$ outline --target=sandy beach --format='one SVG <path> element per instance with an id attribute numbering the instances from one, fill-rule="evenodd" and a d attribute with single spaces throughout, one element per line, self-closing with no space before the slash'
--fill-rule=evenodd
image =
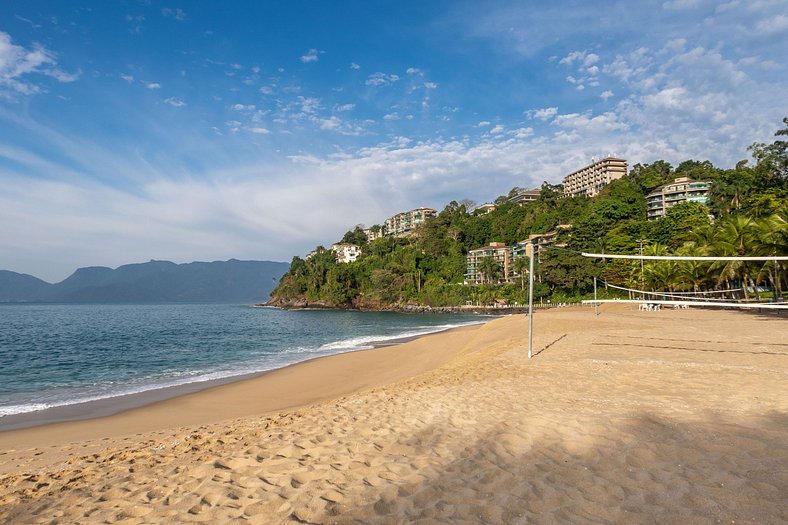
<path id="1" fill-rule="evenodd" d="M 319 359 L 251 379 L 171 399 L 108 417 L 0 433 L 0 523 L 398 523 L 660 523 L 788 524 L 788 319 L 771 314 L 733 311 L 691 310 L 639 312 L 634 305 L 606 304 L 597 317 L 588 306 L 542 311 L 535 316 L 534 359 L 526 359 L 528 317 L 516 315 L 417 339 L 401 345 Z"/>

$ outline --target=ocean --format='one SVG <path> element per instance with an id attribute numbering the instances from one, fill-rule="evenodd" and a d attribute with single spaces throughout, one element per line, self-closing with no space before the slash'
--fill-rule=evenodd
<path id="1" fill-rule="evenodd" d="M 425 334 L 483 321 L 478 316 L 455 314 L 416 314 L 322 310 L 302 310 L 292 311 L 242 305 L 192 304 L 148 305 L 0 304 L 0 430 L 4 419 L 19 419 L 19 414 L 31 414 L 56 407 L 76 406 L 101 401 L 106 405 L 116 398 L 165 389 L 177 393 L 177 386 L 197 387 L 282 367 L 317 357 L 370 348 Z"/>

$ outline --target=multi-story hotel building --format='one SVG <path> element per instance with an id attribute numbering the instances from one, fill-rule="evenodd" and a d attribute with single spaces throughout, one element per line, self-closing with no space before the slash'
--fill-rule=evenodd
<path id="1" fill-rule="evenodd" d="M 520 274 L 515 271 L 513 261 L 521 257 L 531 257 L 534 247 L 545 248 L 552 246 L 565 246 L 558 241 L 557 236 L 561 230 L 571 228 L 571 224 L 559 224 L 555 230 L 541 234 L 532 234 L 526 239 L 511 247 L 499 242 L 494 242 L 487 246 L 469 251 L 466 257 L 466 268 L 464 284 L 469 285 L 478 285 L 489 281 L 489 276 L 484 276 L 480 269 L 481 261 L 487 257 L 491 257 L 499 264 L 501 271 L 500 276 L 496 279 L 496 283 L 505 283 L 512 282 L 519 278 Z"/>
<path id="2" fill-rule="evenodd" d="M 566 176 L 563 181 L 564 191 L 564 197 L 584 196 L 593 197 L 605 186 L 614 180 L 623 177 L 627 172 L 627 162 L 623 159 L 612 157 L 608 157 L 597 161 Z"/>
<path id="3" fill-rule="evenodd" d="M 711 181 L 696 181 L 682 176 L 682 178 L 676 178 L 673 183 L 667 184 L 659 187 L 651 191 L 647 196 L 647 212 L 648 220 L 657 220 L 665 216 L 670 208 L 682 202 L 698 202 L 705 205 L 708 199 L 708 195 L 711 187 Z"/>
<path id="4" fill-rule="evenodd" d="M 384 224 L 383 231 L 385 236 L 406 236 L 412 233 L 417 226 L 424 223 L 427 219 L 436 215 L 436 209 L 422 207 L 412 210 L 399 213 L 387 219 Z"/>
<path id="5" fill-rule="evenodd" d="M 466 262 L 465 284 L 474 285 L 482 284 L 484 282 L 489 282 L 489 276 L 485 276 L 480 268 L 482 260 L 487 257 L 491 257 L 499 264 L 501 271 L 501 276 L 495 281 L 500 282 L 508 282 L 511 277 L 511 262 L 513 258 L 513 248 L 502 243 L 498 242 L 493 242 L 488 246 L 468 251 Z"/>

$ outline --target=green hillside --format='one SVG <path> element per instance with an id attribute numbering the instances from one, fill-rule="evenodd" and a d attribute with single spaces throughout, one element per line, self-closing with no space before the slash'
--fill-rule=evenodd
<path id="1" fill-rule="evenodd" d="M 656 262 L 646 263 L 618 260 L 597 261 L 579 256 L 580 251 L 616 254 L 635 254 L 642 248 L 644 254 L 739 255 L 788 255 L 788 141 L 788 117 L 773 143 L 751 145 L 752 161 L 742 161 L 730 169 L 719 168 L 706 161 L 687 160 L 675 167 L 664 161 L 632 166 L 626 177 L 613 181 L 596 197 L 561 198 L 561 187 L 544 183 L 537 201 L 518 206 L 502 195 L 495 201 L 496 209 L 490 213 L 472 212 L 467 205 L 453 201 L 406 239 L 386 237 L 368 243 L 360 228 L 347 232 L 342 240 L 360 245 L 364 252 L 355 263 L 337 264 L 331 251 L 320 248 L 307 261 L 296 256 L 271 297 L 273 305 L 375 308 L 401 307 L 407 305 L 454 306 L 468 303 L 487 304 L 497 299 L 522 303 L 527 298 L 521 282 L 499 285 L 463 286 L 467 251 L 498 241 L 511 246 L 532 234 L 552 231 L 560 224 L 572 224 L 571 228 L 558 231 L 558 247 L 541 251 L 534 297 L 561 302 L 586 296 L 592 289 L 594 275 L 614 284 L 658 290 L 701 290 L 745 285 L 769 287 L 775 296 L 788 289 L 785 265 L 757 263 Z M 673 206 L 664 218 L 648 222 L 646 196 L 654 188 L 674 181 L 678 177 L 713 181 L 708 206 L 689 202 Z M 488 265 L 488 272 L 496 272 L 495 265 Z"/>

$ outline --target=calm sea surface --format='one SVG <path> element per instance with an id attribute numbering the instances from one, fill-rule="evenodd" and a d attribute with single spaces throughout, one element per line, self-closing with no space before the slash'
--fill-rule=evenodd
<path id="1" fill-rule="evenodd" d="M 414 336 L 481 321 L 480 317 L 467 315 L 436 315 L 335 311 L 291 311 L 235 305 L 26 305 L 0 305 L 0 421 L 6 416 L 197 382 L 214 380 L 274 369 L 316 357 L 363 349 L 397 339 Z"/>

